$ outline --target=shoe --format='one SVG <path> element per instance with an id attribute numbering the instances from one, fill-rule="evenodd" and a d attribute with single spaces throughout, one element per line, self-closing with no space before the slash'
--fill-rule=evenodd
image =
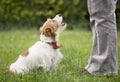
<path id="1" fill-rule="evenodd" d="M 84 69 L 80 71 L 80 74 L 92 75 L 85 69 Z"/>

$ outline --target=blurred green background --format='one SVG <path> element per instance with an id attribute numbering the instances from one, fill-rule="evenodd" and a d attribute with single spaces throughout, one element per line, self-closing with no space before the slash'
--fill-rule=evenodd
<path id="1" fill-rule="evenodd" d="M 64 16 L 65 20 L 68 24 L 69 28 L 67 29 L 84 28 L 90 29 L 89 24 L 89 15 L 87 9 L 87 0 L 0 0 L 0 30 L 2 30 L 14 28 L 22 28 L 21 25 L 23 26 L 25 25 L 29 25 L 29 28 L 33 26 L 37 26 L 35 27 L 39 28 L 39 26 L 43 24 L 44 21 L 48 18 L 50 18 L 54 16 L 58 13 L 60 13 Z M 117 20 L 118 28 L 120 27 L 120 0 L 118 0 L 116 12 L 117 16 Z M 72 24 L 76 24 L 77 25 L 76 27 L 72 26 Z M 15 27 L 13 27 L 13 25 L 18 25 Z"/>

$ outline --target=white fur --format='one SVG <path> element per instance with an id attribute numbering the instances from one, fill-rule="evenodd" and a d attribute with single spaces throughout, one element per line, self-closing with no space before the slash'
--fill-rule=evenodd
<path id="1" fill-rule="evenodd" d="M 42 68 L 44 70 L 53 70 L 55 69 L 57 65 L 63 57 L 63 56 L 60 51 L 59 49 L 54 49 L 53 47 L 46 43 L 47 42 L 51 42 L 54 40 L 50 37 L 47 37 L 43 35 L 40 35 L 40 40 L 42 41 L 37 41 L 33 46 L 28 49 L 29 54 L 27 54 L 29 55 L 25 57 L 21 55 L 20 55 L 16 62 L 15 62 L 11 64 L 9 69 L 10 71 L 18 74 L 22 74 L 30 72 L 37 69 Z M 62 18 L 63 20 L 62 16 L 56 15 L 53 19 L 57 21 L 57 22 L 61 24 L 59 27 L 59 28 L 56 33 L 58 35 L 56 36 L 57 42 L 58 40 L 59 36 L 58 38 L 60 32 L 64 30 L 66 26 L 66 24 L 62 25 Z"/>

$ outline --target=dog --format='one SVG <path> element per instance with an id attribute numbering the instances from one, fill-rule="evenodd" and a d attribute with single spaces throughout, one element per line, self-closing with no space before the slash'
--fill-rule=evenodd
<path id="1" fill-rule="evenodd" d="M 63 20 L 63 18 L 61 14 L 57 14 L 53 19 L 47 19 L 46 21 L 40 29 L 40 41 L 38 41 L 32 46 L 27 50 L 23 52 L 23 53 L 19 55 L 18 59 L 10 65 L 9 70 L 11 72 L 18 74 L 23 74 L 31 72 L 34 70 L 37 70 L 42 68 L 42 69 L 46 71 L 50 71 L 55 70 L 58 64 L 62 60 L 63 56 L 61 52 L 60 51 L 60 46 L 57 45 L 57 43 L 59 40 L 59 34 L 66 28 L 67 24 L 62 22 Z"/>

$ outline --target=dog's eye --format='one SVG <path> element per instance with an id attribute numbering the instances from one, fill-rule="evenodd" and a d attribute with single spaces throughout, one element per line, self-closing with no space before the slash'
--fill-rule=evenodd
<path id="1" fill-rule="evenodd" d="M 52 21 L 55 22 L 55 20 Z"/>

